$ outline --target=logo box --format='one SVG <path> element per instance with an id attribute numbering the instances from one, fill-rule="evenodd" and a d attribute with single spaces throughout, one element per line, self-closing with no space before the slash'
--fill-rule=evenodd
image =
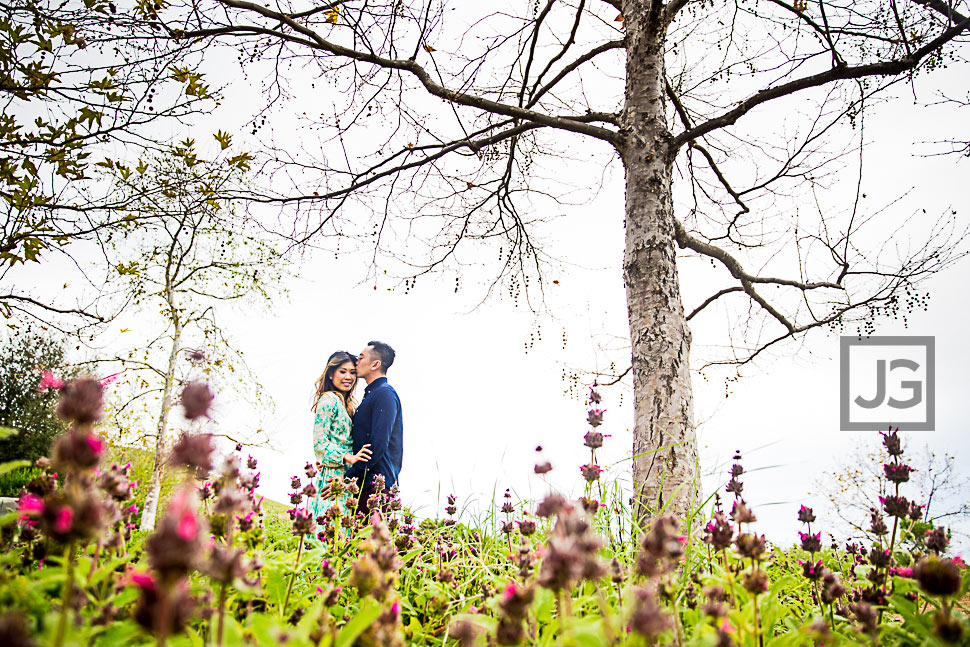
<path id="1" fill-rule="evenodd" d="M 935 426 L 935 338 L 931 336 L 874 336 L 870 337 L 842 336 L 840 340 L 840 428 L 845 431 L 862 430 L 887 430 L 890 425 L 905 430 L 933 430 Z"/>

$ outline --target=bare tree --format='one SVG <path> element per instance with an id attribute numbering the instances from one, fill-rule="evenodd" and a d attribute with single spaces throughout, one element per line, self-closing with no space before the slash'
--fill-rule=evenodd
<path id="1" fill-rule="evenodd" d="M 861 443 L 843 453 L 831 470 L 827 470 L 816 483 L 817 491 L 828 503 L 829 518 L 833 523 L 836 536 L 855 538 L 867 537 L 870 511 L 883 509 L 880 498 L 892 492 L 882 466 L 890 460 L 884 448 Z M 922 523 L 949 528 L 958 534 L 967 535 L 964 526 L 970 515 L 970 503 L 967 496 L 970 491 L 970 478 L 961 472 L 954 456 L 944 451 L 941 455 L 924 445 L 920 450 L 907 453 L 907 463 L 915 469 L 905 488 L 907 498 L 923 506 Z"/>
<path id="2" fill-rule="evenodd" d="M 892 209 L 868 209 L 857 192 L 822 200 L 834 167 L 863 148 L 862 119 L 880 97 L 892 98 L 896 83 L 921 84 L 941 62 L 963 65 L 961 45 L 970 26 L 966 0 L 821 0 L 815 2 L 776 0 L 587 0 L 448 4 L 442 0 L 356 0 L 309 3 L 281 0 L 268 6 L 244 0 L 177 0 L 159 12 L 159 22 L 174 43 L 208 47 L 219 41 L 235 47 L 248 75 L 266 72 L 264 108 L 252 126 L 278 157 L 271 191 L 252 191 L 250 198 L 287 207 L 295 241 L 320 240 L 322 235 L 357 236 L 373 245 L 375 262 L 400 252 L 395 243 L 408 242 L 411 281 L 430 270 L 462 271 L 465 245 L 482 242 L 499 248 L 497 271 L 513 297 L 543 289 L 546 259 L 536 238 L 542 218 L 533 200 L 570 197 L 556 180 L 563 165 L 581 166 L 590 179 L 617 158 L 625 177 L 623 278 L 627 297 L 634 399 L 634 485 L 643 515 L 664 508 L 684 518 L 693 504 L 697 470 L 690 373 L 691 319 L 721 303 L 735 303 L 742 330 L 725 362 L 740 365 L 813 329 L 873 317 L 922 298 L 913 292 L 921 280 L 954 262 L 961 233 L 952 213 L 939 218 L 913 252 L 897 251 L 908 232 Z M 684 254 L 702 258 L 717 269 L 720 287 L 685 311 L 677 259 Z M 263 128 L 268 114 L 288 104 L 307 127 L 298 139 L 272 138 Z M 817 200 L 810 218 L 799 206 L 806 197 Z M 362 205 L 374 216 L 358 229 Z"/>

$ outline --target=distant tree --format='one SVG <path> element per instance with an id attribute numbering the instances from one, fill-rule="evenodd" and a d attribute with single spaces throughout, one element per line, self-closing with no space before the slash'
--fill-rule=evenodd
<path id="1" fill-rule="evenodd" d="M 48 334 L 30 328 L 8 336 L 0 342 L 0 427 L 10 427 L 18 430 L 18 435 L 0 440 L 0 463 L 15 460 L 33 461 L 48 454 L 52 440 L 65 429 L 64 424 L 53 414 L 53 406 L 57 399 L 57 390 L 38 391 L 38 387 L 44 371 L 48 370 L 60 378 L 69 377 L 70 371 L 65 367 L 64 350 L 60 342 Z"/>
<path id="2" fill-rule="evenodd" d="M 75 243 L 90 241 L 121 225 L 116 203 L 100 194 L 92 179 L 92 168 L 106 152 L 136 157 L 159 148 L 158 138 L 166 119 L 180 120 L 212 106 L 217 98 L 194 69 L 201 56 L 186 47 L 155 47 L 154 3 L 139 2 L 120 11 L 114 1 L 87 0 L 83 3 L 54 0 L 0 0 L 0 159 L 0 316 L 39 319 L 54 327 L 67 320 L 83 325 L 99 323 L 111 315 L 98 308 L 96 297 L 57 304 L 41 296 L 21 278 L 17 268 L 37 263 L 54 254 L 75 255 Z"/>
<path id="3" fill-rule="evenodd" d="M 870 509 L 883 509 L 879 498 L 893 492 L 891 485 L 886 479 L 882 465 L 890 459 L 882 446 L 874 447 L 869 443 L 858 443 L 843 453 L 816 483 L 817 492 L 826 502 L 825 519 L 831 523 L 833 534 L 837 537 L 857 538 L 866 536 L 869 524 Z M 927 444 L 918 449 L 907 448 L 906 463 L 914 468 L 910 481 L 903 485 L 902 494 L 908 499 L 924 506 L 921 522 L 924 529 L 940 526 L 947 527 L 959 534 L 966 536 L 970 519 L 970 475 L 962 472 L 955 456 L 947 452 L 932 451 Z"/>
<path id="4" fill-rule="evenodd" d="M 243 183 L 251 158 L 247 153 L 229 152 L 230 136 L 220 132 L 215 135 L 222 151 L 210 160 L 200 156 L 193 141 L 187 140 L 150 159 L 140 160 L 133 168 L 110 159 L 103 164 L 106 174 L 113 179 L 115 194 L 129 225 L 104 236 L 106 253 L 115 269 L 110 289 L 130 301 L 131 330 L 124 332 L 134 343 L 129 351 L 112 357 L 98 357 L 98 363 L 113 362 L 121 373 L 120 384 L 128 386 L 125 401 L 117 406 L 116 417 L 140 404 L 154 407 L 154 430 L 140 434 L 154 455 L 140 527 L 153 529 L 172 434 L 172 412 L 183 386 L 190 380 L 203 380 L 224 395 L 258 387 L 221 326 L 219 315 L 233 303 L 250 306 L 267 303 L 277 291 L 284 265 L 283 259 L 266 237 L 223 196 Z M 242 430 L 232 441 L 242 439 Z"/>

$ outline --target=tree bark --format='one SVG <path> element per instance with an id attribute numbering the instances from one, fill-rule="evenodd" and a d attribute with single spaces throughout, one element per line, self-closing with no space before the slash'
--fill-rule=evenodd
<path id="1" fill-rule="evenodd" d="M 141 517 L 140 529 L 144 531 L 154 530 L 162 480 L 164 476 L 164 470 L 167 458 L 167 449 L 166 437 L 168 426 L 168 418 L 173 402 L 174 378 L 182 332 L 181 323 L 177 315 L 173 319 L 174 329 L 169 359 L 165 376 L 162 401 L 157 426 L 157 440 L 151 477 Z"/>
<path id="2" fill-rule="evenodd" d="M 638 522 L 644 526 L 649 518 L 663 512 L 684 521 L 695 503 L 698 477 L 696 441 L 692 416 L 692 390 L 689 369 L 690 334 L 681 300 L 676 259 L 676 242 L 672 196 L 672 170 L 675 153 L 665 114 L 663 45 L 665 33 L 662 5 L 659 1 L 628 0 L 622 4 L 627 36 L 626 86 L 620 152 L 624 164 L 626 189 L 624 274 L 631 339 L 635 410 L 633 452 L 634 500 Z"/>

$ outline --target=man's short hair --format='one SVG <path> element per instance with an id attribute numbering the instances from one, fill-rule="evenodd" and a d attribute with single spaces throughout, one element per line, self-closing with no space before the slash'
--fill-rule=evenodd
<path id="1" fill-rule="evenodd" d="M 387 344 L 379 341 L 370 341 L 367 345 L 373 348 L 373 352 L 381 362 L 381 369 L 385 374 L 393 363 L 396 354 L 393 348 Z"/>

